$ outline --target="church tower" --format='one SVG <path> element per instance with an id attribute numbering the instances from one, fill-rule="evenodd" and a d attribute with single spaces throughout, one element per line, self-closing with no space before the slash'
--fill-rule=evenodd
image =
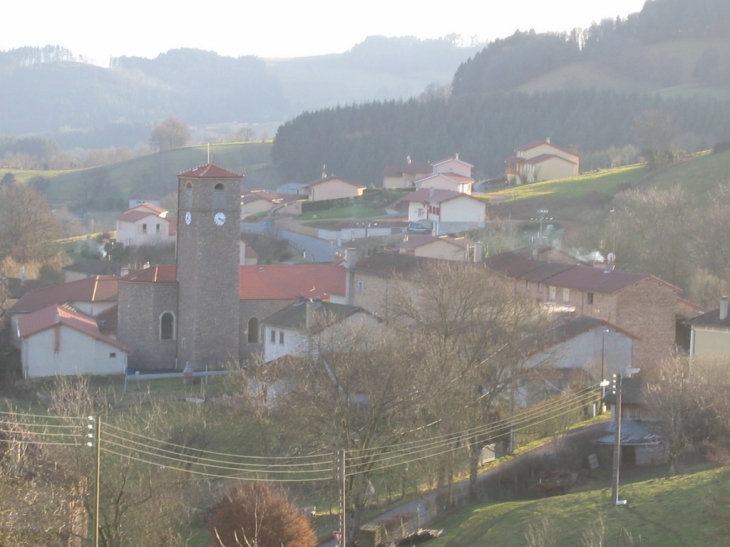
<path id="1" fill-rule="evenodd" d="M 240 203 L 242 175 L 211 164 L 207 164 L 178 174 L 177 272 L 178 290 L 178 304 L 177 352 L 179 366 L 185 367 L 188 362 L 194 370 L 221 368 L 232 361 L 239 362 L 239 277 Z"/>

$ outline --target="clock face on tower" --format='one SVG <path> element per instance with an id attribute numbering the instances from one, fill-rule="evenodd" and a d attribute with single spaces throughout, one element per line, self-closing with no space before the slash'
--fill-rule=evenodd
<path id="1" fill-rule="evenodd" d="M 191 211 L 190 213 L 189 211 L 185 213 L 185 222 L 188 226 L 191 222 L 192 218 Z"/>
<path id="2" fill-rule="evenodd" d="M 217 212 L 214 217 L 214 221 L 216 225 L 221 226 L 225 223 L 226 219 L 225 213 L 221 212 Z"/>

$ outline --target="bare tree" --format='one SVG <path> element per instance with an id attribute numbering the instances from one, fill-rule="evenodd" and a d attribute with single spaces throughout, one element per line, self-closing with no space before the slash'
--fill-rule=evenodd
<path id="1" fill-rule="evenodd" d="M 57 252 L 52 243 L 59 235 L 59 225 L 54 217 L 46 200 L 24 184 L 0 188 L 0 260 L 9 256 L 21 264 L 36 261 L 41 262 Z"/>
<path id="2" fill-rule="evenodd" d="M 281 489 L 275 489 L 264 483 L 251 482 L 239 484 L 226 490 L 212 506 L 209 521 L 209 530 L 215 544 L 221 547 L 314 547 L 319 543 L 307 517 L 299 512 L 296 507 L 287 500 L 286 492 Z"/>
<path id="3" fill-rule="evenodd" d="M 159 151 L 168 150 L 185 146 L 190 139 L 190 128 L 184 123 L 173 116 L 162 121 L 153 128 L 150 138 L 150 146 Z"/>
<path id="4" fill-rule="evenodd" d="M 410 289 L 403 290 L 396 297 L 398 310 L 397 326 L 402 337 L 410 336 L 421 353 L 422 371 L 428 385 L 433 386 L 426 394 L 429 416 L 437 421 L 444 432 L 464 431 L 494 422 L 512 411 L 514 391 L 532 372 L 524 366 L 528 356 L 542 345 L 551 333 L 549 314 L 535 304 L 516 295 L 500 277 L 479 265 L 445 262 L 432 263 L 419 274 Z M 501 431 L 470 436 L 460 441 L 466 444 L 469 456 L 470 494 L 475 498 L 478 467 L 482 449 L 507 432 Z"/>

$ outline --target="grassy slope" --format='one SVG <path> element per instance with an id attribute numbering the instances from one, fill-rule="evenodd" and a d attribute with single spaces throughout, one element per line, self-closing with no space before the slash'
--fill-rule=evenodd
<path id="1" fill-rule="evenodd" d="M 508 215 L 518 219 L 528 219 L 534 216 L 537 209 L 544 208 L 550 210 L 550 215 L 560 220 L 590 220 L 593 215 L 610 207 L 613 196 L 626 188 L 644 188 L 652 186 L 665 189 L 678 185 L 685 188 L 687 194 L 701 203 L 708 192 L 721 185 L 730 183 L 730 150 L 719 154 L 701 153 L 681 163 L 653 172 L 648 172 L 644 166 L 638 165 L 592 172 L 576 177 L 514 187 L 488 194 L 496 212 L 501 215 Z"/>
<path id="2" fill-rule="evenodd" d="M 607 531 L 605 545 L 630 545 L 620 541 L 619 533 L 624 526 L 631 534 L 637 545 L 670 547 L 677 546 L 708 547 L 724 544 L 718 537 L 730 537 L 730 519 L 726 520 L 724 529 L 719 521 L 710 514 L 715 503 L 725 515 L 730 499 L 730 476 L 725 468 L 666 478 L 658 478 L 621 486 L 621 498 L 630 501 L 627 507 L 610 506 L 611 488 L 603 488 L 545 499 L 473 506 L 462 509 L 433 526 L 445 529 L 445 536 L 428 544 L 432 547 L 460 547 L 466 545 L 498 545 L 502 547 L 521 547 L 526 544 L 525 529 L 545 514 L 557 525 L 556 544 L 562 547 L 583 547 L 582 533 L 602 517 Z"/>
<path id="3" fill-rule="evenodd" d="M 38 174 L 51 180 L 51 189 L 50 198 L 56 203 L 74 202 L 82 196 L 85 187 L 91 187 L 102 177 L 106 177 L 109 183 L 117 187 L 126 198 L 159 198 L 175 190 L 177 182 L 176 174 L 188 169 L 207 162 L 207 145 L 187 147 L 144 156 L 116 164 L 100 167 L 67 171 L 36 171 L 10 170 L 21 183 Z M 244 184 L 246 188 L 273 188 L 281 182 L 271 168 L 270 157 L 271 143 L 210 144 L 211 162 L 232 170 L 245 173 Z M 8 170 L 0 170 L 1 177 Z"/>

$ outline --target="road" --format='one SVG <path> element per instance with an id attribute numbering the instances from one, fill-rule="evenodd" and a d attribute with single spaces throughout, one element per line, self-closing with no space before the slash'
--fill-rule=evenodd
<path id="1" fill-rule="evenodd" d="M 425 508 L 436 503 L 436 499 L 440 493 L 447 491 L 448 487 L 432 492 L 425 496 L 397 506 L 362 524 L 373 524 L 391 519 L 400 515 L 408 514 L 409 517 L 419 514 L 423 525 L 427 527 L 429 523 L 425 517 Z M 548 442 L 523 453 L 503 464 L 492 468 L 479 474 L 477 482 L 482 483 L 490 479 L 497 478 L 500 474 L 507 473 L 525 458 L 551 454 L 554 450 L 553 443 Z M 606 428 L 606 420 L 595 423 L 569 431 L 566 435 L 565 439 L 581 436 L 585 436 L 598 438 Z M 468 494 L 469 480 L 464 480 L 454 485 L 454 497 Z M 319 547 L 338 547 L 333 539 L 319 544 Z"/>
<path id="2" fill-rule="evenodd" d="M 290 244 L 304 254 L 306 261 L 311 262 L 329 263 L 334 261 L 335 253 L 341 251 L 341 249 L 324 240 L 288 231 L 288 230 L 270 227 L 266 227 L 253 223 L 241 223 L 241 231 L 268 235 L 270 234 L 280 238 L 286 239 Z"/>

